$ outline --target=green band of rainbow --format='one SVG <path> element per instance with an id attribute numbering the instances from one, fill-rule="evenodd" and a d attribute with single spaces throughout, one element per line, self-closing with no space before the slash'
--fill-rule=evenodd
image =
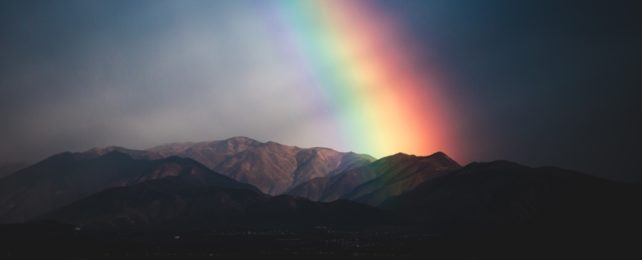
<path id="1" fill-rule="evenodd" d="M 339 125 L 344 140 L 354 150 L 369 153 L 375 156 L 382 156 L 398 152 L 417 154 L 428 154 L 444 149 L 448 139 L 448 109 L 429 74 L 412 53 L 408 37 L 404 37 L 393 20 L 369 1 L 349 0 L 281 0 L 275 2 L 279 20 L 285 27 L 294 52 L 303 59 L 311 80 L 310 85 L 318 87 L 323 100 L 331 106 L 331 110 Z"/>

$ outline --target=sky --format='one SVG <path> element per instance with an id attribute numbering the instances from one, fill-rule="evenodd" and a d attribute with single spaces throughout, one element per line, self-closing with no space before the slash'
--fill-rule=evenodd
<path id="1" fill-rule="evenodd" d="M 503 159 L 534 166 L 553 165 L 616 180 L 641 181 L 642 113 L 642 9 L 637 1 L 471 1 L 357 0 L 344 4 L 320 4 L 316 1 L 200 1 L 106 1 L 67 0 L 61 1 L 0 1 L 0 162 L 19 161 L 34 162 L 61 151 L 81 151 L 98 146 L 116 145 L 140 149 L 171 142 L 217 140 L 238 135 L 305 147 L 324 146 L 339 150 L 367 153 L 380 157 L 397 152 L 427 154 L 441 150 L 462 163 Z M 360 89 L 354 75 L 369 75 L 359 68 L 373 63 L 375 75 L 365 80 L 370 88 Z M 337 49 L 324 45 L 326 41 L 337 43 Z M 375 77 L 383 73 L 386 80 Z"/>

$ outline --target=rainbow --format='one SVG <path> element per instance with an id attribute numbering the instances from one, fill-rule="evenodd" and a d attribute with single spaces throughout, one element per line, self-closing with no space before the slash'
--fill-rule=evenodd
<path id="1" fill-rule="evenodd" d="M 309 78 L 309 87 L 315 87 L 320 99 L 329 106 L 340 130 L 342 141 L 354 150 L 379 157 L 399 152 L 422 155 L 449 148 L 450 119 L 448 106 L 438 88 L 437 79 L 427 65 L 418 59 L 411 37 L 407 37 L 395 19 L 371 1 L 347 0 L 281 0 L 273 2 L 272 10 L 281 28 L 281 38 L 286 39 L 288 48 L 301 60 L 303 70 Z"/>

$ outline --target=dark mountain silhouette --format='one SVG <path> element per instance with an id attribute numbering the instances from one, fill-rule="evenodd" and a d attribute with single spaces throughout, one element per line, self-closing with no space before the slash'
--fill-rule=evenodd
<path id="1" fill-rule="evenodd" d="M 193 159 L 205 165 L 211 169 L 241 182 L 252 184 L 265 193 L 273 195 L 281 194 L 295 186 L 315 178 L 333 176 L 341 172 L 370 163 L 375 159 L 367 155 L 351 153 L 343 153 L 327 148 L 302 148 L 271 142 L 264 143 L 245 137 L 236 137 L 219 141 L 192 143 L 177 143 L 160 146 L 146 150 L 153 156 L 165 157 L 170 156 L 178 156 Z"/>
<path id="2" fill-rule="evenodd" d="M 411 191 L 385 201 L 381 207 L 393 210 L 422 222 L 427 232 L 459 236 L 485 236 L 504 232 L 515 238 L 572 240 L 576 239 L 598 241 L 620 241 L 627 235 L 637 235 L 641 231 L 640 226 L 642 191 L 639 186 L 616 183 L 571 171 L 550 167 L 532 168 L 505 161 L 498 161 L 489 163 L 473 163 L 455 172 L 431 180 L 420 185 Z"/>
<path id="3" fill-rule="evenodd" d="M 368 165 L 349 170 L 331 177 L 317 178 L 293 188 L 288 194 L 307 198 L 319 201 L 331 201 L 342 198 L 372 205 L 377 205 L 388 198 L 413 189 L 418 185 L 430 179 L 460 168 L 459 164 L 443 153 L 439 152 L 432 155 L 423 157 L 404 154 L 400 153 L 380 159 Z"/>
<path id="4" fill-rule="evenodd" d="M 114 188 L 98 193 L 48 214 L 42 218 L 90 228 L 101 228 L 171 230 L 192 230 L 213 229 L 217 230 L 252 229 L 307 229 L 319 226 L 348 229 L 356 229 L 371 226 L 398 224 L 398 220 L 389 212 L 348 201 L 338 201 L 331 203 L 320 203 L 283 195 L 272 197 L 253 190 L 213 186 L 193 182 L 191 176 L 178 176 L 148 181 L 130 186 Z"/>
<path id="5" fill-rule="evenodd" d="M 28 163 L 18 162 L 12 162 L 10 163 L 4 163 L 0 164 L 0 178 L 2 178 L 12 174 L 21 169 L 28 167 L 29 165 Z"/>
<path id="6" fill-rule="evenodd" d="M 223 186 L 233 188 L 256 189 L 250 185 L 240 183 L 212 171 L 199 163 L 189 159 L 174 157 L 158 160 L 137 160 L 119 151 L 113 151 L 101 156 L 87 156 L 87 154 L 62 153 L 51 157 L 0 180 L 0 222 L 20 222 L 28 220 L 47 212 L 109 188 L 130 185 L 150 180 L 174 176 L 189 176 L 193 178 L 197 178 L 211 186 Z"/>

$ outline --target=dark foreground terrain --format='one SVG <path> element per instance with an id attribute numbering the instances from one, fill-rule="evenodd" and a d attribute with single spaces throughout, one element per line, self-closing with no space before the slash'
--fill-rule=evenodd
<path id="1" fill-rule="evenodd" d="M 303 257 L 307 256 L 396 257 L 402 256 L 413 257 L 427 257 L 431 259 L 630 259 L 639 259 L 640 253 L 637 249 L 639 240 L 622 237 L 574 237 L 564 236 L 560 237 L 555 234 L 529 234 L 510 231 L 481 238 L 451 238 L 408 230 L 340 231 L 319 227 L 307 230 L 290 231 L 282 230 L 254 230 L 182 232 L 156 231 L 113 231 L 83 230 L 74 226 L 48 222 L 27 224 L 0 226 L 0 255 L 1 259 L 42 257 L 60 259 L 98 259 L 102 258 L 119 259 L 125 258 L 136 259 L 157 259 L 161 258 L 192 259 L 232 256 L 268 257 L 283 256 Z"/>

